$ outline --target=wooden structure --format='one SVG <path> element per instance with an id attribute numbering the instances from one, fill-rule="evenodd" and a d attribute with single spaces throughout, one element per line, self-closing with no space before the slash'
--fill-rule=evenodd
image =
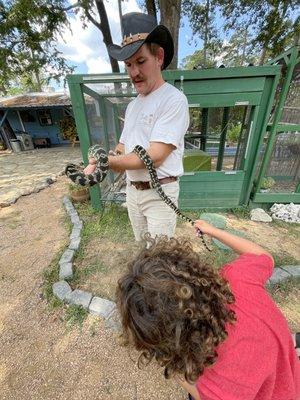
<path id="1" fill-rule="evenodd" d="M 190 109 L 201 114 L 200 126 L 195 131 L 189 130 L 186 140 L 190 145 L 193 140 L 199 139 L 201 151 L 215 151 L 215 171 L 186 171 L 180 180 L 180 192 L 179 205 L 181 209 L 214 208 L 230 208 L 248 204 L 251 195 L 257 167 L 264 144 L 264 138 L 280 74 L 280 67 L 275 65 L 270 66 L 184 71 L 164 71 L 164 79 L 184 92 L 188 99 Z M 124 74 L 107 74 L 103 75 L 69 75 L 68 82 L 84 162 L 87 162 L 87 152 L 90 144 L 99 143 L 107 150 L 114 147 L 120 135 L 124 113 L 128 101 L 136 95 L 132 90 L 128 76 Z M 226 137 L 230 118 L 237 110 L 241 116 L 241 128 L 238 145 L 233 154 L 231 165 L 225 165 Z M 220 129 L 213 149 L 209 131 L 209 120 L 212 110 L 222 114 Z M 106 199 L 102 184 L 91 189 L 92 205 L 98 210 Z M 116 178 L 111 172 L 109 181 L 112 185 Z"/>

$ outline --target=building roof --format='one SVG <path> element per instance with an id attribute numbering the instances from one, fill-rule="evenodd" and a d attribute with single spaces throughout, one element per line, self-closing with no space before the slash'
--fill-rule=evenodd
<path id="1" fill-rule="evenodd" d="M 9 97 L 0 98 L 0 109 L 15 108 L 35 108 L 59 106 L 71 106 L 71 102 L 70 98 L 68 94 L 60 93 L 28 93 L 26 94 L 17 95 Z"/>

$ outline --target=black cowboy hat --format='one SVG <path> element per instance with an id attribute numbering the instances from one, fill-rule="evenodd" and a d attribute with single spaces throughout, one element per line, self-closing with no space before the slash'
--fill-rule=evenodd
<path id="1" fill-rule="evenodd" d="M 122 16 L 122 20 L 123 40 L 121 46 L 114 44 L 108 46 L 108 52 L 111 57 L 119 61 L 123 61 L 129 58 L 137 52 L 144 43 L 156 43 L 164 49 L 164 62 L 163 69 L 165 69 L 170 63 L 173 57 L 174 51 L 174 46 L 172 37 L 168 29 L 163 25 L 157 25 L 155 17 L 147 14 L 132 12 Z"/>

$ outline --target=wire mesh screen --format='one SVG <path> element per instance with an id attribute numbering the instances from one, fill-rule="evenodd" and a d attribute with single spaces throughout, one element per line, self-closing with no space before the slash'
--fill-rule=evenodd
<path id="1" fill-rule="evenodd" d="M 87 117 L 87 121 L 89 128 L 91 140 L 92 144 L 99 144 L 103 147 L 105 147 L 105 140 L 103 124 L 103 117 L 101 116 L 100 107 L 98 101 L 89 95 L 85 95 L 84 97 Z"/>
<path id="2" fill-rule="evenodd" d="M 289 89 L 284 106 L 281 118 L 281 122 L 283 123 L 296 124 L 300 124 L 300 62 L 295 67 L 293 73 L 292 78 Z"/>
<path id="3" fill-rule="evenodd" d="M 189 110 L 190 112 L 190 124 L 185 142 L 185 155 L 195 156 L 196 152 L 203 156 L 209 156 L 211 161 L 210 164 L 206 163 L 207 170 L 215 171 L 226 170 L 232 171 L 233 170 L 242 169 L 242 161 L 244 157 L 247 142 L 246 138 L 249 127 L 250 108 L 245 106 L 200 108 L 196 106 L 191 106 Z"/>
<path id="4" fill-rule="evenodd" d="M 290 193 L 294 192 L 300 181 L 300 132 L 285 132 L 277 135 L 274 145 L 265 177 L 262 182 L 261 189 L 262 191 L 279 192 L 285 192 Z"/>

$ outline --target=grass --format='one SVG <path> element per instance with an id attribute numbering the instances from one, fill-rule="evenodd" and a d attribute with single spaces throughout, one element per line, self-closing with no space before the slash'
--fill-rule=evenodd
<path id="1" fill-rule="evenodd" d="M 287 265 L 296 265 L 300 263 L 300 260 L 298 260 L 294 257 L 290 255 L 290 254 L 286 252 L 281 250 L 280 253 L 273 253 L 272 255 L 274 259 L 275 267 L 277 267 Z"/>
<path id="2" fill-rule="evenodd" d="M 76 268 L 74 272 L 73 278 L 69 280 L 69 282 L 76 286 L 81 283 L 87 278 L 99 272 L 105 273 L 108 269 L 107 267 L 100 263 L 100 261 L 92 264 L 84 268 Z M 83 257 L 83 254 L 81 252 L 80 257 Z"/>
<path id="3" fill-rule="evenodd" d="M 241 206 L 233 208 L 232 208 L 228 211 L 235 216 L 240 219 L 250 219 L 250 208 L 247 206 Z"/>
<path id="4" fill-rule="evenodd" d="M 63 303 L 53 294 L 53 290 L 52 288 L 53 284 L 59 280 L 59 268 L 58 263 L 60 259 L 62 254 L 65 249 L 62 249 L 52 260 L 48 268 L 43 271 L 43 296 L 46 300 L 50 309 L 50 310 L 54 310 L 55 308 L 60 307 Z"/>
<path id="5" fill-rule="evenodd" d="M 120 243 L 126 243 L 133 239 L 133 235 L 130 223 L 126 209 L 118 205 L 113 204 L 106 207 L 102 213 L 96 212 L 89 206 L 81 206 L 77 208 L 80 218 L 84 220 L 84 225 L 82 233 L 82 239 L 83 245 L 91 239 L 96 236 L 100 238 L 105 238 Z"/>
<path id="6" fill-rule="evenodd" d="M 294 277 L 285 280 L 281 282 L 271 285 L 268 286 L 268 291 L 276 303 L 279 305 L 287 300 L 288 295 L 294 290 L 294 288 L 300 287 L 300 277 Z"/>
<path id="7" fill-rule="evenodd" d="M 64 321 L 66 322 L 67 329 L 70 330 L 75 327 L 77 327 L 82 328 L 84 320 L 85 320 L 88 315 L 88 311 L 81 306 L 75 305 L 71 305 L 65 309 Z"/>
<path id="8" fill-rule="evenodd" d="M 271 223 L 273 226 L 281 229 L 285 229 L 288 230 L 288 234 L 292 236 L 297 239 L 300 239 L 300 225 L 296 223 L 290 223 L 279 220 L 273 220 Z"/>

